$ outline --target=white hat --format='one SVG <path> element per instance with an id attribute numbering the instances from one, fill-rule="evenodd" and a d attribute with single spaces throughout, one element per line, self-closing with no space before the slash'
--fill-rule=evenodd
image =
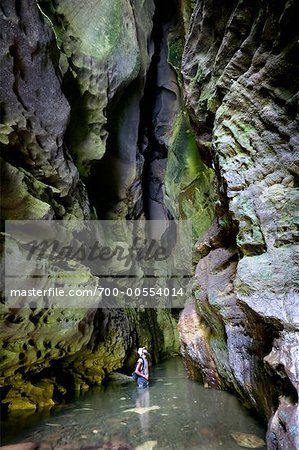
<path id="1" fill-rule="evenodd" d="M 147 353 L 147 351 L 145 347 L 141 347 L 143 348 L 139 348 L 138 351 L 139 356 L 141 356 L 144 351 Z"/>

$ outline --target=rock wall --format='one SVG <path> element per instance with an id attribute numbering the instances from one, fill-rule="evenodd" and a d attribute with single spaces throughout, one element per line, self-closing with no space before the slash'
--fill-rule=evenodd
<path id="1" fill-rule="evenodd" d="M 3 0 L 1 4 L 1 104 L 3 108 L 1 131 L 2 180 L 1 193 L 1 210 L 3 219 L 86 219 L 104 216 L 101 201 L 106 194 L 98 163 L 104 155 L 111 161 L 111 166 L 101 163 L 114 183 L 116 201 L 106 203 L 105 208 L 112 218 L 124 218 L 128 210 L 127 204 L 124 200 L 135 181 L 140 184 L 140 168 L 137 145 L 139 120 L 139 102 L 142 96 L 151 54 L 148 50 L 154 9 L 153 2 L 148 2 L 143 8 L 140 2 L 121 0 L 113 3 L 102 1 L 100 9 L 95 1 L 59 2 L 26 0 L 21 2 Z M 115 369 L 131 370 L 136 360 L 136 348 L 146 344 L 151 352 L 153 362 L 179 352 L 179 342 L 176 326 L 177 319 L 170 311 L 102 309 L 87 309 L 82 302 L 82 309 L 56 308 L 39 309 L 34 306 L 22 309 L 1 306 L 1 326 L 2 350 L 1 362 L 2 404 L 4 411 L 41 408 L 58 402 L 76 390 L 84 390 L 103 381 Z M 6 248 L 18 255 L 23 249 L 15 240 L 5 235 Z M 80 277 L 95 286 L 98 282 L 87 267 L 80 267 Z M 118 131 L 116 140 L 113 135 L 114 125 Z M 108 130 L 112 138 L 107 143 Z"/>
<path id="2" fill-rule="evenodd" d="M 93 386 L 98 385 L 114 371 L 121 368 L 131 373 L 137 358 L 136 349 L 141 345 L 146 345 L 151 353 L 151 364 L 179 353 L 179 340 L 176 331 L 176 320 L 168 311 L 158 310 L 83 309 L 74 309 L 50 308 L 46 310 L 25 308 L 20 310 L 1 310 L 1 336 L 3 340 L 1 354 L 2 409 L 4 414 L 8 411 L 38 409 L 51 406 L 66 399 L 75 391 L 83 391 Z"/>
<path id="3" fill-rule="evenodd" d="M 1 186 L 1 210 L 3 219 L 17 219 L 88 218 L 90 213 L 88 199 L 77 169 L 64 142 L 64 136 L 70 116 L 70 107 L 62 92 L 59 78 L 56 41 L 52 29 L 41 17 L 41 13 L 35 1 L 29 0 L 23 2 L 5 1 L 1 2 L 1 24 L 2 34 L 1 45 L 1 98 L 2 120 L 0 137 L 2 146 L 1 178 L 6 181 Z"/>
<path id="4" fill-rule="evenodd" d="M 197 0 L 159 1 L 121 0 L 39 0 L 1 0 L 1 103 L 3 110 L 0 138 L 2 143 L 2 215 L 4 219 L 167 218 L 186 218 L 191 220 L 195 239 L 194 258 L 197 265 L 193 285 L 193 294 L 181 315 L 179 324 L 183 352 L 190 375 L 203 380 L 207 386 L 231 389 L 269 421 L 268 446 L 274 449 L 299 448 L 298 435 L 299 340 L 298 335 L 298 84 L 298 2 L 294 0 Z M 109 372 L 132 363 L 131 350 L 141 343 L 150 346 L 155 359 L 174 352 L 178 347 L 174 316 L 169 312 L 142 310 L 8 310 L 2 309 L 4 403 L 8 408 L 44 406 L 73 389 L 83 389 L 100 382 Z M 64 373 L 69 375 L 69 387 L 61 381 Z M 86 276 L 97 282 L 89 271 Z"/>
<path id="5" fill-rule="evenodd" d="M 217 221 L 196 244 L 199 261 L 194 282 L 194 296 L 181 315 L 180 330 L 187 367 L 193 376 L 201 378 L 208 386 L 232 388 L 249 406 L 253 406 L 269 420 L 268 433 L 268 447 L 272 449 L 299 449 L 299 415 L 298 404 L 299 370 L 298 359 L 299 343 L 298 246 L 298 141 L 299 137 L 298 118 L 298 29 L 295 19 L 299 11 L 297 1 L 262 2 L 258 1 L 230 1 L 204 0 L 197 2 L 193 11 L 183 57 L 183 76 L 186 101 L 201 153 L 215 168 L 218 180 Z"/>

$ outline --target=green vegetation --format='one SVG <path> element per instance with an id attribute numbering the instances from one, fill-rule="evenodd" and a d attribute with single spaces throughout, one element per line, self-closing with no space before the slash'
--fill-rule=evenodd
<path id="1" fill-rule="evenodd" d="M 208 229 L 214 218 L 214 201 L 213 184 L 214 174 L 213 170 L 208 168 L 201 160 L 194 135 L 189 125 L 186 112 L 183 111 L 178 114 L 169 143 L 170 148 L 168 158 L 165 179 L 165 191 L 166 195 L 165 202 L 174 215 L 183 219 L 187 219 L 192 222 L 193 236 L 196 239 Z"/>

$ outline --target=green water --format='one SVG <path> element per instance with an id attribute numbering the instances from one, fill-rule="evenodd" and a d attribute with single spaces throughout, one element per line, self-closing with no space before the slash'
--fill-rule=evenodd
<path id="1" fill-rule="evenodd" d="M 3 424 L 2 444 L 30 441 L 39 444 L 46 449 L 57 449 L 61 448 L 89 450 L 96 449 L 126 450 L 138 448 L 160 450 L 169 449 L 236 450 L 240 448 L 230 435 L 235 432 L 252 433 L 262 438 L 265 436 L 265 428 L 247 412 L 234 397 L 228 393 L 206 389 L 200 384 L 187 379 L 181 359 L 174 359 L 158 365 L 152 372 L 152 381 L 148 389 L 137 389 L 134 381 L 120 382 L 110 382 L 107 386 L 95 389 L 66 405 L 49 411 L 35 414 L 15 416 Z"/>

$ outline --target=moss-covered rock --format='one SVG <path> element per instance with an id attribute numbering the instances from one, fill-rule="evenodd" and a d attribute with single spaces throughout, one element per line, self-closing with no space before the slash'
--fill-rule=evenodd
<path id="1" fill-rule="evenodd" d="M 100 385 L 109 374 L 118 369 L 132 370 L 137 358 L 137 349 L 140 345 L 147 346 L 151 354 L 151 362 L 157 362 L 162 358 L 178 354 L 180 345 L 176 326 L 177 322 L 169 311 L 141 310 L 85 310 L 57 309 L 45 311 L 40 310 L 33 312 L 29 309 L 9 311 L 2 309 L 1 316 L 3 324 L 1 331 L 3 339 L 1 369 L 1 383 L 8 388 L 1 403 L 5 410 L 32 409 L 50 407 L 74 391 L 83 391 L 94 385 Z M 51 321 L 47 320 L 51 315 Z"/>
<path id="2" fill-rule="evenodd" d="M 202 162 L 194 136 L 189 124 L 186 112 L 182 111 L 177 116 L 172 130 L 172 134 L 169 140 L 169 151 L 165 176 L 165 203 L 169 208 L 173 215 L 182 219 L 190 220 L 192 224 L 194 239 L 199 238 L 212 224 L 214 217 L 214 194 L 213 187 L 214 171 L 210 169 Z"/>
<path id="3" fill-rule="evenodd" d="M 57 38 L 57 42 L 60 49 L 60 66 L 63 73 L 64 88 L 72 109 L 71 120 L 67 135 L 67 142 L 81 174 L 85 176 L 89 174 L 92 162 L 102 158 L 106 150 L 107 130 L 107 114 L 108 102 L 122 89 L 137 77 L 143 63 L 147 56 L 144 51 L 143 42 L 139 43 L 140 35 L 136 28 L 134 13 L 131 3 L 127 0 L 117 0 L 113 2 L 101 0 L 100 4 L 96 1 L 90 1 L 84 4 L 80 1 L 61 1 L 41 0 L 40 5 L 43 10 L 51 19 Z M 151 1 L 146 8 L 142 10 L 143 18 L 147 20 L 141 26 L 143 30 L 148 26 L 151 12 Z M 140 12 L 140 5 L 135 8 Z M 142 23 L 138 21 L 138 26 Z"/>
<path id="4" fill-rule="evenodd" d="M 113 371 L 129 366 L 130 355 L 136 356 L 137 347 L 147 345 L 151 352 L 154 362 L 178 352 L 179 346 L 175 320 L 170 311 L 159 311 L 147 309 L 103 309 L 93 300 L 93 309 L 89 309 L 83 296 L 71 297 L 67 300 L 51 295 L 51 302 L 47 296 L 23 297 L 21 292 L 20 296 L 7 293 L 7 303 L 0 309 L 1 321 L 0 333 L 2 341 L 0 368 L 1 372 L 1 382 L 4 387 L 2 403 L 4 410 L 31 409 L 49 407 L 74 391 L 83 391 L 94 385 L 99 385 Z M 24 245 L 11 238 L 6 234 L 6 249 L 9 254 L 13 254 L 15 262 L 14 273 L 22 271 L 19 278 L 13 280 L 13 289 L 22 289 L 26 285 L 39 290 L 48 289 L 56 283 L 66 291 L 67 286 L 77 289 L 86 288 L 86 282 L 91 290 L 99 285 L 99 280 L 91 274 L 89 269 L 77 261 L 68 260 L 64 261 L 64 273 L 61 267 L 58 276 L 55 255 L 46 277 L 32 277 L 32 268 L 28 261 L 25 268 L 21 263 L 24 259 Z"/>
<path id="5" fill-rule="evenodd" d="M 295 310 L 298 306 L 298 248 L 297 215 L 298 157 L 298 122 L 295 109 L 298 89 L 298 34 L 294 18 L 299 12 L 297 3 L 284 1 L 276 5 L 269 1 L 222 2 L 217 0 L 197 1 L 192 15 L 183 57 L 182 69 L 187 106 L 201 154 L 213 161 L 219 184 L 219 197 L 216 207 L 219 225 L 224 233 L 219 242 L 219 232 L 211 227 L 208 238 L 197 245 L 202 259 L 198 262 L 195 293 L 199 319 L 197 335 L 193 337 L 181 327 L 185 353 L 211 386 L 217 379 L 233 388 L 247 404 L 252 405 L 269 420 L 268 439 L 269 448 L 297 447 L 298 433 L 294 431 L 298 422 L 298 383 L 293 381 L 299 369 L 293 361 L 298 347 L 298 315 Z M 188 309 L 182 316 L 182 321 L 187 324 Z M 290 359 L 286 361 L 285 353 L 290 353 Z M 207 326 L 209 334 L 202 333 Z"/>
<path id="6" fill-rule="evenodd" d="M 3 32 L 0 56 L 1 64 L 1 85 L 2 123 L 1 128 L 2 142 L 1 155 L 5 162 L 1 166 L 3 182 L 1 188 L 3 215 L 4 219 L 41 218 L 83 218 L 89 216 L 89 207 L 85 189 L 79 179 L 78 172 L 64 143 L 64 135 L 69 119 L 70 107 L 61 89 L 55 52 L 57 51 L 54 34 L 49 26 L 41 16 L 36 2 L 28 0 L 18 8 L 14 2 L 5 1 L 0 19 Z M 15 26 L 16 22 L 23 26 Z"/>

